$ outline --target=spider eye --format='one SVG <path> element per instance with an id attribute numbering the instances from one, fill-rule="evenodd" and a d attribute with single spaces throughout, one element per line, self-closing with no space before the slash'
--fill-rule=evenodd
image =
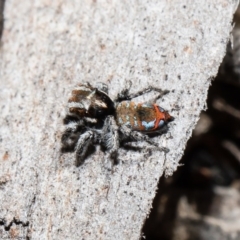
<path id="1" fill-rule="evenodd" d="M 102 101 L 106 101 L 107 99 L 108 98 L 104 95 L 101 96 L 102 100 Z"/>

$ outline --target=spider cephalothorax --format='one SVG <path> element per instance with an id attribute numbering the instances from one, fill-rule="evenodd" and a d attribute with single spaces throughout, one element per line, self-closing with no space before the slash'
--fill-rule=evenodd
<path id="1" fill-rule="evenodd" d="M 108 115 L 113 115 L 114 113 L 114 104 L 113 102 L 107 94 L 108 93 L 108 89 L 106 85 L 102 83 L 98 83 L 96 87 L 92 87 L 89 83 L 85 84 L 82 84 L 76 87 L 72 92 L 72 94 L 68 102 L 68 110 L 70 115 L 74 115 L 81 118 L 90 118 L 93 122 L 96 121 L 102 120 Z"/>
<path id="2" fill-rule="evenodd" d="M 173 120 L 173 117 L 166 111 L 153 102 L 143 103 L 136 103 L 130 100 L 151 91 L 156 91 L 160 94 L 154 99 L 156 100 L 169 91 L 162 91 L 161 89 L 152 87 L 147 88 L 134 94 L 129 94 L 129 90 L 123 90 L 114 101 L 108 96 L 108 88 L 106 84 L 102 83 L 97 83 L 95 88 L 88 83 L 86 84 L 80 84 L 73 90 L 68 102 L 68 112 L 64 121 L 66 125 L 66 129 L 62 137 L 63 150 L 76 150 L 76 164 L 79 165 L 83 162 L 90 145 L 95 144 L 99 144 L 104 147 L 109 155 L 109 158 L 115 159 L 117 156 L 117 152 L 120 145 L 132 141 L 146 141 L 160 150 L 166 151 L 165 148 L 158 147 L 158 144 L 151 140 L 148 135 L 154 133 L 161 131 L 164 126 L 169 122 Z"/>

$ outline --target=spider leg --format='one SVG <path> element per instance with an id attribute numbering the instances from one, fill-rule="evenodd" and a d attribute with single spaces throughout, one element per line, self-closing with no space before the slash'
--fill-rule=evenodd
<path id="1" fill-rule="evenodd" d="M 154 99 L 156 100 L 160 98 L 170 92 L 167 90 L 163 90 L 159 88 L 151 86 L 148 87 L 135 93 L 130 94 L 129 91 L 129 89 L 125 89 L 120 92 L 117 97 L 116 101 L 119 102 L 126 100 L 130 100 L 137 97 L 150 92 L 153 91 L 155 91 L 159 93 L 157 97 Z"/>
<path id="2" fill-rule="evenodd" d="M 115 162 L 117 159 L 117 153 L 119 146 L 119 140 L 118 127 L 115 120 L 113 116 L 108 116 L 105 120 L 102 132 L 102 143 L 103 145 L 106 149 L 108 154 L 108 158 L 109 158 Z"/>
<path id="3" fill-rule="evenodd" d="M 104 93 L 108 94 L 108 87 L 105 83 L 99 82 L 96 83 L 96 88 L 100 91 L 104 92 Z"/>
<path id="4" fill-rule="evenodd" d="M 122 127 L 121 125 L 120 131 L 122 132 L 123 136 L 125 136 L 130 139 L 134 141 L 144 141 L 148 142 L 151 145 L 155 146 L 155 148 L 159 150 L 167 153 L 169 150 L 167 148 L 163 147 L 159 147 L 157 143 L 151 140 L 148 135 L 135 131 L 133 131 L 129 128 L 127 126 L 123 125 Z M 125 141 L 123 140 L 123 142 L 127 142 Z"/>
<path id="5" fill-rule="evenodd" d="M 68 151 L 73 151 L 80 134 L 82 129 L 83 122 L 79 121 L 77 122 L 70 122 L 66 124 L 66 128 L 61 138 L 62 146 L 62 150 L 63 152 Z"/>
<path id="6" fill-rule="evenodd" d="M 78 140 L 75 148 L 76 150 L 76 166 L 80 166 L 84 161 L 88 150 L 90 146 L 94 140 L 94 133 L 90 130 L 88 131 L 87 131 L 81 135 L 80 136 Z"/>
<path id="7" fill-rule="evenodd" d="M 96 82 L 95 87 L 94 87 L 88 82 L 84 84 L 80 84 L 79 86 L 82 86 L 90 88 L 91 90 L 98 89 L 98 90 L 106 93 L 107 95 L 108 93 L 108 88 L 107 84 L 106 84 L 102 82 Z"/>
<path id="8" fill-rule="evenodd" d="M 151 104 L 156 103 L 157 100 L 161 98 L 165 95 L 169 93 L 169 90 L 162 90 L 162 92 L 158 92 L 160 93 L 155 97 L 150 100 L 149 103 L 153 103 Z"/>
<path id="9" fill-rule="evenodd" d="M 95 88 L 88 82 L 83 83 L 78 84 L 78 86 L 77 87 L 81 89 L 81 88 L 85 89 L 83 88 L 90 88 L 92 90 Z"/>
<path id="10" fill-rule="evenodd" d="M 122 145 L 126 150 L 130 150 L 135 151 L 142 152 L 144 157 L 148 157 L 153 154 L 151 153 L 154 151 L 156 151 L 160 150 L 159 151 L 167 153 L 168 151 L 168 149 L 160 149 L 154 146 L 142 146 L 136 145 L 136 142 L 123 142 Z"/>

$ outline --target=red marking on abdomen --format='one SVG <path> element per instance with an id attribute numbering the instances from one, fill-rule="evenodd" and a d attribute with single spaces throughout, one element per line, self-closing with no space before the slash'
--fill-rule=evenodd
<path id="1" fill-rule="evenodd" d="M 157 130 L 155 129 L 159 128 L 159 124 L 161 120 L 164 120 L 165 122 L 165 113 L 161 112 L 159 109 L 157 104 L 153 104 L 156 114 L 156 122 L 153 130 Z"/>

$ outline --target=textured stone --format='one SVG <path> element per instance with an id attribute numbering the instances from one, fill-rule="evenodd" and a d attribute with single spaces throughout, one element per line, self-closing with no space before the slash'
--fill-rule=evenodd
<path id="1" fill-rule="evenodd" d="M 155 194 L 159 177 L 164 173 L 169 176 L 176 170 L 186 143 L 199 117 L 199 113 L 204 109 L 208 88 L 223 58 L 230 33 L 232 17 L 238 1 L 222 0 L 210 0 L 194 2 L 189 0 L 135 1 L 87 1 L 7 0 L 5 8 L 5 20 L 2 38 L 1 60 L 0 103 L 1 114 L 0 119 L 0 220 L 2 237 L 30 237 L 34 239 L 139 239 L 142 225 L 151 207 L 152 200 Z M 168 110 L 176 119 L 170 126 L 168 134 L 154 138 L 162 146 L 168 147 L 170 151 L 166 156 L 161 152 L 153 151 L 149 157 L 140 151 L 120 151 L 120 164 L 116 166 L 113 173 L 109 173 L 105 167 L 103 152 L 98 147 L 81 168 L 74 166 L 74 154 L 60 154 L 60 140 L 63 129 L 62 120 L 64 116 L 66 103 L 72 87 L 82 81 L 96 82 L 101 81 L 109 84 L 111 97 L 115 97 L 129 79 L 134 83 L 130 91 L 134 92 L 150 85 L 171 90 L 158 104 Z M 152 93 L 138 101 L 146 100 L 155 94 Z"/>

